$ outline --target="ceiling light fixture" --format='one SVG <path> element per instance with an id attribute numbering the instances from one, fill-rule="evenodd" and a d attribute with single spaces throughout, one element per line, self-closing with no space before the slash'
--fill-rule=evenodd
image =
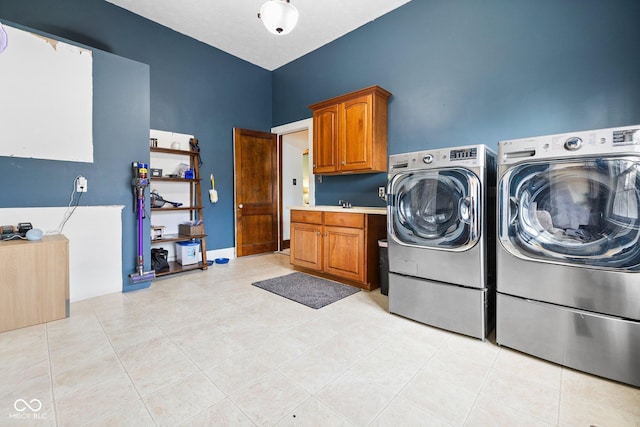
<path id="1" fill-rule="evenodd" d="M 272 33 L 278 35 L 283 35 L 287 34 L 293 30 L 297 23 L 299 14 L 295 6 L 291 5 L 289 0 L 270 0 L 263 4 L 258 14 L 258 18 L 261 19 L 266 28 Z"/>

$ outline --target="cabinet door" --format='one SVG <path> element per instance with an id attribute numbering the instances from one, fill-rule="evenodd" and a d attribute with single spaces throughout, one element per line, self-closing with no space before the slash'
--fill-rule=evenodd
<path id="1" fill-rule="evenodd" d="M 365 282 L 364 238 L 364 230 L 355 228 L 325 226 L 324 231 L 324 271 L 329 274 L 360 282 Z"/>
<path id="2" fill-rule="evenodd" d="M 317 224 L 295 223 L 291 222 L 291 233 L 290 240 L 291 244 L 290 253 L 290 263 L 294 265 L 318 271 L 322 271 L 322 226 Z"/>
<path id="3" fill-rule="evenodd" d="M 314 174 L 320 174 L 334 172 L 338 170 L 337 158 L 338 140 L 338 105 L 332 105 L 327 107 L 314 111 L 313 116 L 313 170 Z"/>
<path id="4" fill-rule="evenodd" d="M 372 96 L 368 95 L 352 99 L 341 104 L 340 111 L 339 168 L 343 171 L 353 171 L 369 169 L 372 167 Z"/>
<path id="5" fill-rule="evenodd" d="M 67 309 L 69 297 L 69 244 L 65 237 L 57 236 L 45 236 L 40 242 L 14 241 L 0 243 L 0 332 L 51 321 L 68 317 Z"/>

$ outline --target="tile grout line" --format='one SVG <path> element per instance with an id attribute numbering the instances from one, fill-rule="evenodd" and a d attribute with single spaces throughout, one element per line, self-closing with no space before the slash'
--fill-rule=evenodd
<path id="1" fill-rule="evenodd" d="M 169 341 L 175 345 L 179 352 L 183 355 L 197 368 L 197 372 L 199 372 L 220 391 L 224 394 L 225 398 L 229 400 L 241 413 L 255 425 L 249 416 L 243 411 L 230 399 L 230 395 L 223 391 L 204 371 L 183 349 L 179 344 L 175 342 L 171 336 L 162 328 L 156 322 L 154 317 L 146 311 L 134 301 L 132 301 L 151 321 L 163 334 Z M 203 413 L 224 400 L 222 399 L 217 401 L 191 416 L 179 422 L 179 425 L 184 424 Z M 161 391 L 173 386 L 193 374 L 179 379 L 156 390 L 153 393 Z M 140 398 L 148 412 L 150 412 L 143 397 Z M 153 414 L 150 414 L 153 420 L 158 424 Z M 223 336 L 225 332 L 220 331 Z"/>
<path id="2" fill-rule="evenodd" d="M 478 391 L 475 396 L 473 403 L 470 408 L 469 411 L 465 417 L 463 424 L 464 426 L 468 422 L 471 415 L 476 407 L 479 397 L 485 387 L 490 376 L 495 366 L 497 361 L 500 354 L 503 350 L 503 348 L 498 346 L 498 350 L 495 355 L 490 367 L 485 375 Z"/>
<path id="3" fill-rule="evenodd" d="M 299 387 L 295 382 L 285 375 L 276 370 L 278 368 L 270 368 L 270 372 L 266 373 L 236 389 L 229 393 L 221 390 L 218 386 L 215 381 L 210 378 L 199 365 L 194 361 L 185 353 L 185 356 L 194 363 L 207 379 L 219 389 L 224 394 L 226 399 L 255 426 L 257 426 L 252 417 L 239 407 L 235 401 L 231 397 L 234 393 L 241 389 L 258 383 L 263 378 L 270 374 L 274 374 L 281 375 L 285 378 L 293 383 L 297 387 L 306 392 L 303 388 Z M 252 356 L 256 357 L 258 360 L 263 361 L 262 357 L 255 353 L 256 348 L 254 347 L 247 349 L 243 347 L 243 352 L 248 353 Z M 213 406 L 221 402 L 222 400 L 206 408 L 190 417 L 181 423 L 181 425 L 193 419 Z M 234 277 L 227 279 L 234 284 L 238 281 L 243 284 L 243 278 L 232 278 Z M 232 339 L 227 332 L 215 327 L 220 333 L 222 335 L 230 339 Z M 233 358 L 235 356 L 231 356 L 218 363 L 223 363 Z M 181 346 L 174 342 L 174 344 L 182 350 Z M 310 392 L 309 394 L 309 399 L 313 396 Z M 295 410 L 299 405 L 292 409 Z M 247 286 L 251 286 L 250 282 Z M 287 416 L 285 414 L 282 419 Z M 273 424 L 277 424 L 280 420 Z"/>
<path id="4" fill-rule="evenodd" d="M 401 398 L 400 395 L 402 392 L 411 382 L 429 363 L 436 355 L 436 354 L 442 350 L 440 347 L 431 356 L 426 359 L 409 379 L 405 383 L 400 389 L 397 393 L 394 393 L 394 397 L 378 412 L 374 418 L 369 424 L 370 425 L 378 419 L 382 414 L 397 398 Z M 425 412 L 423 408 L 411 401 L 408 401 L 409 404 L 414 407 L 419 409 L 420 411 Z"/>
<path id="5" fill-rule="evenodd" d="M 165 336 L 176 346 L 181 353 L 199 369 L 199 366 L 194 362 L 182 351 L 181 347 L 176 344 L 173 340 L 156 322 L 153 316 L 149 313 L 141 306 L 135 301 L 130 301 L 132 303 L 142 312 L 146 315 L 149 319 L 162 333 Z M 140 399 L 146 410 L 156 425 L 161 425 L 150 410 L 144 398 L 139 391 L 133 380 L 129 377 L 136 391 L 140 397 Z M 174 385 L 185 378 L 184 377 L 156 390 L 152 394 L 158 392 Z M 124 369 L 124 364 L 120 361 L 123 366 Z M 118 354 L 119 361 L 120 358 Z M 129 375 L 127 370 L 128 377 Z"/>
<path id="6" fill-rule="evenodd" d="M 381 337 L 375 346 L 368 352 L 364 354 L 358 359 L 348 368 L 343 372 L 333 379 L 319 390 L 311 395 L 314 398 L 324 406 L 329 409 L 334 413 L 340 416 L 344 420 L 346 420 L 349 424 L 353 424 L 350 419 L 349 419 L 340 412 L 333 409 L 319 397 L 317 395 L 336 381 L 346 375 L 359 363 L 363 361 L 375 351 L 382 347 L 383 341 Z M 374 422 L 398 395 L 394 392 L 394 397 L 385 405 L 379 410 L 375 414 L 371 421 L 368 425 Z M 340 335 L 337 332 L 331 339 L 334 337 Z M 407 384 L 413 377 L 407 381 Z M 428 362 L 426 360 L 423 365 Z M 378 387 L 375 383 L 374 386 Z"/>
<path id="7" fill-rule="evenodd" d="M 565 367 L 561 365 L 560 372 L 560 384 L 558 396 L 558 406 L 557 421 L 556 425 L 560 426 L 562 412 L 563 392 L 562 393 L 565 374 Z"/>
<path id="8" fill-rule="evenodd" d="M 310 396 L 290 411 L 294 411 L 305 403 L 313 398 L 317 400 L 322 405 L 327 408 L 329 407 L 317 398 L 316 394 L 309 391 L 296 382 L 293 378 L 278 370 L 279 367 L 275 367 L 270 369 L 272 374 L 280 375 L 296 387 Z M 313 346 L 311 346 L 304 352 L 286 363 L 290 363 L 302 357 L 309 352 L 339 335 L 339 333 L 337 332 L 324 341 Z M 239 408 L 229 395 L 228 397 L 231 402 L 255 425 L 251 417 Z M 258 378 L 245 384 L 242 388 L 258 383 L 266 374 Z M 331 412 L 337 415 L 343 420 L 348 421 L 343 415 L 330 408 Z M 297 326 L 292 326 L 278 333 L 283 336 L 285 332 L 289 332 Z M 271 425 L 275 425 L 279 422 L 285 419 L 288 414 L 285 414 Z M 259 355 L 255 354 L 258 359 L 263 360 Z M 331 381 L 331 382 L 340 377 L 342 374 Z M 247 286 L 251 286 L 250 282 Z M 307 323 L 306 321 L 301 324 Z"/>
<path id="9" fill-rule="evenodd" d="M 309 395 L 310 396 L 294 408 L 289 412 L 294 412 L 312 399 L 315 397 L 312 394 L 308 393 Z M 289 413 L 287 413 L 270 425 L 274 426 L 281 422 L 285 420 L 286 417 L 288 417 Z"/>
<path id="10" fill-rule="evenodd" d="M 326 403 L 316 395 L 321 392 L 328 387 L 333 383 L 341 378 L 350 372 L 353 367 L 354 367 L 367 356 L 377 349 L 381 345 L 381 341 L 378 344 L 367 353 L 358 359 L 343 372 L 341 373 L 335 378 L 330 381 L 321 388 L 316 392 L 311 395 L 317 399 L 317 400 L 325 406 L 329 407 L 327 403 Z M 332 409 L 332 411 L 336 413 L 345 418 L 341 413 Z M 334 337 L 340 334 L 338 332 Z M 376 417 L 377 417 L 379 413 L 376 413 Z M 351 425 L 351 420 L 348 420 Z"/>
<path id="11" fill-rule="evenodd" d="M 206 298 L 213 293 L 210 292 L 196 295 L 192 297 L 183 299 L 178 296 L 179 310 L 175 316 L 170 313 L 163 312 L 164 307 L 154 306 L 155 298 L 158 296 L 163 297 L 159 301 L 163 303 L 168 301 L 164 301 L 165 296 L 169 299 L 173 296 L 174 298 L 186 289 L 190 289 L 189 286 L 182 286 L 174 292 L 151 292 L 143 298 L 138 298 L 132 295 L 123 296 L 124 301 L 133 303 L 131 305 L 125 304 L 121 308 L 130 308 L 123 313 L 125 319 L 131 319 L 134 321 L 144 315 L 149 322 L 158 328 L 160 324 L 164 325 L 164 329 L 160 327 L 161 333 L 159 337 L 168 341 L 167 344 L 174 345 L 184 354 L 186 360 L 195 365 L 192 373 L 197 376 L 199 372 L 204 373 L 205 369 L 209 370 L 211 360 L 208 355 L 209 352 L 202 349 L 203 345 L 207 342 L 208 338 L 200 342 L 190 339 L 190 333 L 191 324 L 186 321 L 193 317 L 194 324 L 194 328 L 200 325 L 206 326 L 206 323 L 198 322 L 198 316 L 207 303 L 201 304 L 200 298 Z M 518 414 L 522 415 L 521 419 L 523 423 L 527 419 L 531 422 L 547 425 L 546 422 L 550 425 L 555 423 L 552 421 L 546 421 L 531 413 L 527 412 L 527 408 L 519 406 L 518 401 L 508 402 L 515 403 L 511 406 L 501 405 L 503 409 L 492 404 L 488 406 L 479 404 L 484 402 L 486 397 L 489 396 L 486 392 L 494 390 L 494 380 L 499 375 L 510 372 L 509 369 L 517 366 L 510 363 L 505 367 L 503 362 L 508 362 L 507 357 L 511 354 L 511 349 L 497 345 L 493 339 L 488 341 L 493 345 L 495 352 L 493 359 L 483 358 L 486 362 L 485 369 L 487 369 L 486 373 L 476 382 L 478 391 L 473 399 L 468 411 L 463 419 L 453 424 L 456 425 L 468 425 L 478 420 L 478 414 L 481 415 L 479 419 L 483 419 L 487 416 L 493 415 L 498 417 L 502 414 L 518 417 Z M 412 350 L 413 346 L 407 348 L 399 347 L 403 352 L 411 350 L 411 353 L 421 354 L 425 356 L 418 358 L 414 358 L 415 362 L 412 365 L 406 380 L 399 384 L 400 387 L 393 387 L 397 393 L 387 395 L 390 399 L 385 405 L 373 406 L 371 412 L 376 411 L 375 415 L 371 421 L 365 424 L 370 425 L 377 423 L 386 410 L 387 415 L 394 414 L 398 416 L 402 419 L 401 415 L 403 411 L 398 412 L 399 405 L 405 403 L 410 406 L 425 411 L 424 407 L 417 404 L 412 401 L 403 401 L 399 398 L 402 393 L 407 391 L 412 381 L 416 381 L 416 379 L 424 369 L 433 369 L 434 364 L 440 365 L 439 361 L 442 359 L 442 355 L 447 353 L 447 346 L 451 345 L 452 350 L 456 341 L 453 337 L 442 341 L 438 336 L 434 336 L 432 341 L 431 335 L 426 335 L 427 341 L 432 347 L 430 354 L 418 348 L 418 353 Z M 112 323 L 112 321 L 118 321 L 120 313 L 118 310 L 120 307 L 118 299 L 107 299 L 103 300 L 99 300 L 90 305 L 86 306 L 86 311 L 89 316 L 93 315 L 101 327 L 95 329 L 98 334 L 100 330 L 106 336 L 109 346 L 105 347 L 103 351 L 96 354 L 107 355 L 109 348 L 115 352 L 122 370 L 129 375 L 127 370 L 124 365 L 123 361 L 127 359 L 127 353 L 124 352 L 129 346 L 151 341 L 152 339 L 147 337 L 154 334 L 135 334 L 130 337 L 137 337 L 137 338 L 125 340 L 126 336 L 120 336 L 117 332 L 125 328 L 120 328 L 120 324 Z M 57 371 L 59 366 L 67 366 L 66 360 L 58 357 L 58 343 L 61 343 L 71 333 L 82 332 L 86 330 L 81 324 L 87 320 L 82 318 L 77 326 L 80 326 L 76 332 L 75 327 L 71 330 L 64 329 L 60 329 L 54 324 L 45 326 L 44 332 L 47 346 L 46 350 L 48 358 L 48 372 L 50 376 L 49 384 L 51 388 L 51 393 L 53 400 L 54 420 L 49 422 L 53 425 L 62 425 L 66 422 L 65 411 L 66 406 L 61 406 L 61 410 L 58 414 L 56 402 L 56 397 L 66 404 L 67 392 L 66 382 L 54 378 L 52 369 L 53 365 L 53 354 L 56 354 L 56 361 Z M 346 423 L 352 423 L 334 408 L 338 406 L 331 406 L 322 401 L 317 398 L 318 393 L 337 380 L 344 377 L 354 370 L 356 366 L 364 360 L 370 358 L 372 354 L 383 347 L 388 342 L 384 337 L 382 338 L 372 335 L 368 341 L 375 341 L 369 350 L 364 349 L 364 351 L 357 359 L 349 360 L 348 367 L 337 376 L 326 384 L 315 393 L 308 393 L 308 397 L 300 402 L 292 411 L 298 411 L 298 408 L 307 403 L 304 414 L 306 415 L 321 414 L 325 411 L 321 408 L 326 408 Z M 571 404 L 576 396 L 584 397 L 582 393 L 577 393 L 573 386 L 563 389 L 562 384 L 567 381 L 573 383 L 573 370 L 562 367 L 560 373 L 560 388 L 555 399 L 544 399 L 549 403 L 558 404 L 556 412 L 555 426 L 560 425 L 561 417 L 565 417 L 564 422 L 572 422 L 574 415 L 574 408 Z M 248 425 L 256 425 L 257 423 L 243 411 L 237 405 L 230 397 L 231 395 L 240 396 L 245 393 L 238 393 L 238 391 L 242 392 L 246 384 L 261 381 L 261 379 L 252 376 L 253 381 L 249 380 L 243 386 L 234 388 L 231 393 L 223 393 L 228 402 L 225 402 L 222 398 L 212 405 L 196 413 L 178 421 L 177 424 L 187 424 L 194 421 L 197 417 L 218 403 L 224 402 L 224 407 L 228 412 L 229 415 L 245 416 L 249 421 Z M 369 300 L 363 298 L 358 300 L 356 305 L 350 304 L 344 304 L 344 310 L 335 310 L 335 314 L 339 314 L 344 311 L 344 315 L 347 324 L 353 322 L 354 317 L 350 311 L 355 309 L 364 316 L 372 315 L 366 319 L 371 321 L 372 326 L 385 319 L 376 315 L 380 313 L 372 313 L 368 308 L 361 305 L 360 302 Z M 299 313 L 295 310 L 291 311 L 300 316 L 301 322 L 282 330 L 278 329 L 278 335 L 284 335 L 291 334 L 291 331 L 308 322 L 315 324 L 322 324 L 325 317 L 309 316 L 305 313 Z M 127 376 L 136 391 L 138 398 L 131 397 L 130 403 L 125 403 L 129 407 L 133 406 L 131 403 L 140 404 L 134 400 L 141 399 L 144 407 L 151 423 L 159 424 L 150 412 L 149 408 L 155 409 L 151 401 L 149 407 L 145 404 L 140 392 L 131 378 L 131 376 Z M 264 358 L 258 354 L 263 348 L 259 346 L 253 346 L 248 350 L 243 350 L 243 353 L 248 352 L 262 361 L 272 359 L 277 360 L 265 351 Z M 250 305 L 243 304 L 236 307 L 235 303 L 232 305 L 240 311 L 248 308 L 257 315 L 261 315 L 260 306 L 260 302 L 256 300 Z M 104 413 L 100 413 L 92 418 L 97 422 L 103 421 L 112 416 L 111 414 L 120 411 L 121 415 L 127 413 L 119 406 L 119 408 Z M 293 360 L 297 360 L 305 354 L 313 349 L 323 345 L 326 340 L 311 347 L 304 346 L 304 353 L 296 356 L 294 352 L 282 353 L 289 356 L 293 356 Z M 226 278 L 225 282 L 230 281 L 242 288 L 249 287 L 247 278 Z M 359 333 L 360 329 L 356 328 L 348 332 L 344 330 L 331 336 L 327 340 L 335 339 L 339 335 L 353 336 L 351 334 Z M 584 402 L 591 406 L 605 411 L 606 407 L 604 403 L 599 404 L 594 400 L 589 400 Z M 281 373 L 278 370 L 292 361 L 282 362 L 271 367 L 271 372 Z M 119 352 L 115 351 L 114 343 L 123 344 L 122 359 L 120 357 Z M 270 425 L 287 421 L 286 413 L 281 419 L 264 423 Z M 634 414 L 625 404 L 616 409 L 630 414 Z M 269 308 L 270 300 L 265 305 L 264 315 L 270 320 Z M 230 338 L 235 337 L 235 331 L 224 332 L 220 331 L 221 334 Z M 382 378 L 378 375 L 372 375 L 370 383 L 374 384 Z M 183 376 L 182 378 L 158 390 L 163 390 L 178 382 L 182 381 L 189 376 Z M 290 378 L 282 374 L 284 378 L 286 378 L 294 384 L 298 384 L 295 379 L 299 377 L 294 375 Z M 408 337 L 412 335 L 412 329 L 400 328 L 402 334 L 408 333 Z M 599 419 L 605 416 L 594 413 L 593 416 L 583 417 L 589 419 L 595 418 Z M 221 346 L 213 345 L 210 351 L 217 352 L 216 348 L 223 349 L 228 346 Z M 216 411 L 210 411 L 207 415 L 214 417 L 221 417 Z M 197 308 L 196 316 L 186 316 L 189 311 L 193 311 Z M 300 416 L 291 420 L 293 421 L 303 421 L 302 412 L 300 412 Z M 528 380 L 537 380 L 537 376 L 524 376 Z M 174 407 L 165 405 L 161 399 L 157 403 L 168 408 Z M 141 390 L 144 390 L 143 384 L 147 383 L 141 375 L 143 380 L 140 384 Z M 239 341 L 249 344 L 254 341 L 245 339 Z M 121 324 L 128 329 L 130 322 L 125 322 Z M 505 388 L 505 396 L 512 394 Z M 223 317 L 215 316 L 216 319 L 220 318 L 224 319 L 226 315 L 223 312 Z M 179 320 L 181 315 L 185 318 L 184 323 Z M 203 359 L 200 365 L 193 361 Z M 224 298 L 228 295 L 235 295 L 225 291 Z M 105 328 L 109 328 L 113 341 Z M 165 391 L 167 399 L 171 398 L 170 394 Z M 347 408 L 345 413 L 351 414 L 350 408 Z M 81 395 L 74 394 L 73 396 L 82 399 Z M 303 348 L 298 344 L 296 339 L 296 348 Z M 137 364 L 131 364 L 130 367 L 137 368 Z M 224 359 L 226 360 L 233 359 L 234 355 Z M 242 369 L 243 364 L 238 364 L 238 369 Z M 551 416 L 545 418 L 552 418 L 553 412 L 547 414 Z M 168 287 L 158 288 L 169 291 Z M 341 397 L 340 393 L 336 393 L 336 398 Z M 191 281 L 187 281 L 186 285 L 192 285 Z M 207 377 L 210 382 L 215 384 L 212 379 Z M 185 330 L 180 324 L 185 323 Z M 174 368 L 168 366 L 169 372 Z M 607 394 L 615 397 L 615 393 Z M 205 403 L 213 400 L 208 398 Z M 142 417 L 143 412 L 140 408 L 140 414 Z M 390 419 L 386 416 L 383 416 L 385 420 Z M 137 353 L 142 355 L 147 352 L 143 352 Z M 76 326 L 76 322 L 69 325 Z M 483 352 L 487 355 L 491 355 L 491 353 Z M 528 393 L 524 387 L 522 391 Z M 150 297 L 154 300 L 149 303 Z M 139 313 L 135 313 L 134 310 L 139 310 Z M 182 342 L 182 345 L 178 345 L 177 342 Z M 311 401 L 313 397 L 317 402 Z M 204 278 L 200 279 L 204 284 Z M 373 303 L 368 305 L 375 307 Z M 144 345 L 140 349 L 145 350 Z M 306 390 L 302 387 L 298 386 L 302 390 Z M 486 396 L 481 400 L 480 396 Z M 437 418 L 441 420 L 448 418 Z M 383 332 L 386 334 L 386 327 Z M 135 362 L 137 359 L 130 359 Z M 544 385 L 547 382 L 540 382 Z M 218 378 L 214 374 L 213 378 Z M 336 387 L 337 392 L 340 387 Z M 430 413 L 427 409 L 425 413 Z M 70 417 L 69 421 L 74 421 Z M 0 426 L 5 425 L 0 422 Z M 207 287 L 211 284 L 206 283 Z M 357 351 L 358 346 L 354 347 Z M 46 354 L 42 351 L 41 355 Z M 287 413 L 291 416 L 292 412 Z M 149 313 L 155 313 L 153 316 Z M 60 335 L 58 332 L 64 332 Z M 324 348 L 329 350 L 328 346 Z M 385 384 L 383 381 L 379 384 Z M 253 410 L 248 407 L 247 410 Z M 157 390 L 152 391 L 154 394 Z M 201 359 L 198 355 L 202 355 Z M 286 308 L 283 304 L 283 309 Z"/>
<path id="12" fill-rule="evenodd" d="M 150 412 L 144 401 L 140 392 L 121 359 L 108 333 L 103 324 L 102 320 L 92 305 L 91 304 L 91 309 L 102 330 L 110 345 L 120 365 L 130 382 L 149 415 L 156 425 L 158 425 L 158 423 Z M 110 415 L 115 413 L 120 410 L 128 404 L 126 403 L 105 414 L 103 414 L 102 418 Z M 123 293 L 123 298 L 127 299 L 126 297 Z M 89 423 L 84 425 L 87 426 L 91 424 Z M 138 305 L 134 302 L 133 303 L 137 305 Z"/>
<path id="13" fill-rule="evenodd" d="M 54 378 L 52 368 L 51 356 L 51 352 L 49 340 L 49 327 L 48 322 L 44 324 L 45 328 L 45 334 L 47 349 L 48 368 L 49 370 L 50 382 L 52 402 L 54 413 L 54 417 L 55 425 L 58 426 L 59 424 L 58 420 L 57 407 L 57 403 L 55 395 Z"/>
<path id="14" fill-rule="evenodd" d="M 301 407 L 305 404 L 313 399 L 317 401 L 321 405 L 332 413 L 339 417 L 343 421 L 349 425 L 353 425 L 353 423 L 342 414 L 335 410 L 330 407 L 317 397 L 313 394 L 309 393 L 310 396 L 289 412 L 297 411 L 296 410 Z M 274 426 L 285 420 L 288 414 L 285 414 L 282 418 L 278 419 L 275 423 L 271 424 Z"/>
<path id="15" fill-rule="evenodd" d="M 255 426 L 259 426 L 254 421 L 250 415 L 240 408 L 237 404 L 231 397 L 231 395 L 239 390 L 258 383 L 262 379 L 268 375 L 272 374 L 281 375 L 286 379 L 289 380 L 287 376 L 277 371 L 276 372 L 276 368 L 270 368 L 270 372 L 266 373 L 236 389 L 232 393 L 228 394 L 225 392 L 223 392 L 228 400 Z M 264 360 L 257 354 L 253 353 L 252 349 L 252 356 L 254 356 L 261 361 Z M 230 357 L 224 361 L 231 359 L 234 356 Z M 215 384 L 215 382 L 210 379 L 211 382 Z M 250 351 L 245 349 L 244 349 L 245 352 Z M 300 387 L 301 390 L 306 391 Z M 209 377 L 205 373 L 205 376 Z M 298 385 L 292 382 L 296 386 Z M 274 426 L 277 422 L 273 424 Z M 225 335 L 223 331 L 223 335 Z M 282 417 L 286 416 L 286 414 Z"/>

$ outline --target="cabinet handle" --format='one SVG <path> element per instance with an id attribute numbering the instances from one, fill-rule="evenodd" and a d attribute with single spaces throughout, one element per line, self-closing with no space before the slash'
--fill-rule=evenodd
<path id="1" fill-rule="evenodd" d="M 240 209 L 244 208 L 243 207 L 243 204 L 239 204 L 238 207 Z"/>
<path id="2" fill-rule="evenodd" d="M 324 236 L 325 238 L 328 234 L 326 231 L 324 234 Z"/>
<path id="3" fill-rule="evenodd" d="M 322 234 L 318 231 L 317 230 L 317 235 L 319 236 Z"/>
<path id="4" fill-rule="evenodd" d="M 344 165 L 345 165 L 345 161 L 342 161 L 341 164 Z"/>

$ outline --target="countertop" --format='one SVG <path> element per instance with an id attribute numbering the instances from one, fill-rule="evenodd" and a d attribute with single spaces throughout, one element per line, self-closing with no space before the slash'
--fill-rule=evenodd
<path id="1" fill-rule="evenodd" d="M 340 206 L 335 206 L 322 205 L 318 206 L 291 206 L 290 209 L 295 210 L 302 210 L 319 211 L 332 212 L 355 213 L 369 214 L 386 215 L 387 211 L 385 207 L 370 207 L 354 206 L 350 208 L 344 208 Z"/>

